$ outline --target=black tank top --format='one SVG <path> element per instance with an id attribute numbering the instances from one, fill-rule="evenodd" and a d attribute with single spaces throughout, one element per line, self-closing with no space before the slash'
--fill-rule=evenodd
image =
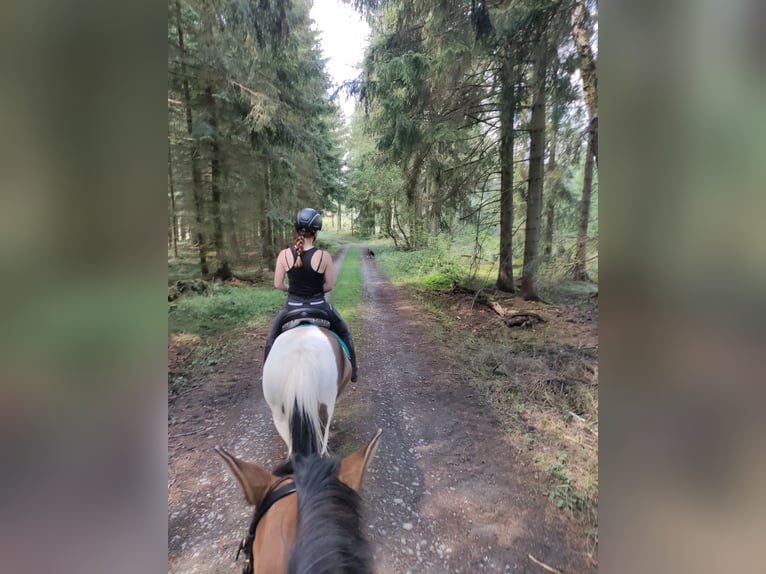
<path id="1" fill-rule="evenodd" d="M 289 279 L 288 294 L 294 295 L 302 297 L 324 296 L 323 285 L 324 287 L 324 273 L 317 272 L 311 266 L 311 260 L 316 248 L 312 248 L 303 252 L 301 258 L 303 264 L 301 268 L 298 268 L 294 265 L 286 272 Z M 294 261 L 296 253 L 294 245 L 290 248 Z"/>

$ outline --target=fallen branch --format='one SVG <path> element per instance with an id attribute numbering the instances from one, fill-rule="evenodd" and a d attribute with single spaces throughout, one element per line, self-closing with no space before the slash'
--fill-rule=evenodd
<path id="1" fill-rule="evenodd" d="M 535 563 L 544 569 L 550 572 L 557 574 L 562 574 L 562 572 L 556 569 L 549 566 L 538 560 L 530 554 L 528 554 L 528 557 Z"/>
<path id="2" fill-rule="evenodd" d="M 506 310 L 498 303 L 489 299 L 483 292 L 483 288 L 475 290 L 462 286 L 454 282 L 452 286 L 452 292 L 454 293 L 469 294 L 474 296 L 471 306 L 472 311 L 477 302 L 489 308 L 499 316 L 502 318 L 506 316 Z"/>
<path id="3" fill-rule="evenodd" d="M 501 317 L 505 317 L 506 313 L 504 308 L 499 304 L 493 301 L 489 301 L 485 304 L 490 308 L 497 314 Z"/>
<path id="4" fill-rule="evenodd" d="M 530 327 L 532 326 L 537 322 L 543 323 L 548 321 L 543 317 L 536 313 L 528 311 L 522 311 L 509 316 L 504 317 L 505 324 L 509 327 L 517 327 L 515 326 Z"/>

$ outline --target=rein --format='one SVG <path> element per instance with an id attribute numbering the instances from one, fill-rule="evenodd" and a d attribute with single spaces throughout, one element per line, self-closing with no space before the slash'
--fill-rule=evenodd
<path id="1" fill-rule="evenodd" d="M 259 522 L 270 508 L 277 502 L 283 498 L 297 491 L 294 482 L 285 485 L 281 484 L 292 477 L 286 476 L 272 486 L 262 501 L 256 508 L 246 536 L 244 537 L 237 550 L 235 561 L 239 558 L 240 552 L 244 552 L 245 560 L 243 568 L 243 574 L 253 574 L 252 547 L 256 533 L 256 528 Z"/>

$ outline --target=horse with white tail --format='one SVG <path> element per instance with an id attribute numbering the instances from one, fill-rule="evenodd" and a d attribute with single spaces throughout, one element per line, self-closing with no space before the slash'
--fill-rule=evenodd
<path id="1" fill-rule="evenodd" d="M 293 320 L 297 326 L 283 332 L 274 342 L 263 368 L 263 391 L 265 399 L 271 409 L 274 423 L 280 436 L 288 447 L 288 457 L 294 453 L 305 455 L 327 453 L 330 425 L 336 400 L 351 379 L 351 364 L 342 342 L 336 334 L 320 324 L 326 324 L 321 316 L 322 310 L 313 310 L 314 317 L 307 316 L 308 310 L 298 310 L 301 316 Z"/>

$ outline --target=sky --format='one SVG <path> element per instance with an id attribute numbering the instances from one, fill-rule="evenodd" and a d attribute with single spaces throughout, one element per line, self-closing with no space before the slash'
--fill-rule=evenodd
<path id="1" fill-rule="evenodd" d="M 326 68 L 334 84 L 338 84 L 356 78 L 360 71 L 357 67 L 362 61 L 365 48 L 368 43 L 369 27 L 350 6 L 344 4 L 339 0 L 315 0 L 310 13 L 320 34 L 320 39 L 323 55 L 327 59 Z M 339 102 L 348 123 L 354 109 L 354 98 L 346 98 L 342 91 L 339 95 Z"/>

